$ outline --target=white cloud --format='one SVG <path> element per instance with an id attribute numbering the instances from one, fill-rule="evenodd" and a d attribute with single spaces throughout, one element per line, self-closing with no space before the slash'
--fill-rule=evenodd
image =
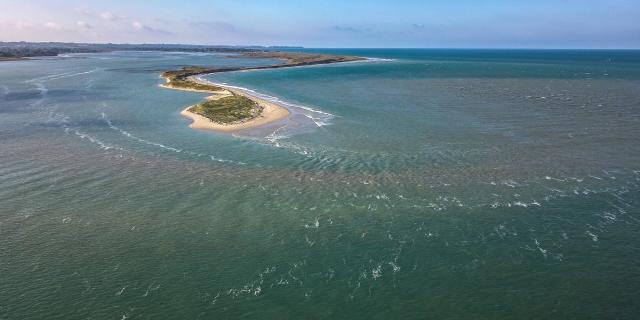
<path id="1" fill-rule="evenodd" d="M 146 28 L 145 25 L 137 21 L 136 21 L 132 23 L 132 27 L 137 30 L 142 30 Z"/>
<path id="2" fill-rule="evenodd" d="M 144 24 L 138 21 L 134 21 L 131 25 L 133 28 L 139 31 L 143 31 L 165 35 L 168 35 L 173 33 L 164 30 L 151 27 Z"/>
<path id="3" fill-rule="evenodd" d="M 77 26 L 84 29 L 93 29 L 93 26 L 88 23 L 84 21 L 77 21 Z"/>
<path id="4" fill-rule="evenodd" d="M 61 29 L 60 25 L 56 23 L 52 22 L 47 22 L 43 24 L 43 28 L 44 27 L 48 29 L 58 30 Z"/>
<path id="5" fill-rule="evenodd" d="M 114 21 L 122 18 L 116 15 L 111 12 L 107 11 L 108 12 L 103 12 L 100 14 L 100 18 L 105 19 L 103 20 Z"/>

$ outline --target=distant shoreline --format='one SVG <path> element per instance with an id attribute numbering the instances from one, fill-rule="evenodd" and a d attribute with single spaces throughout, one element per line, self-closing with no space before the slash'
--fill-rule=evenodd
<path id="1" fill-rule="evenodd" d="M 290 113 L 286 108 L 239 90 L 221 86 L 198 80 L 195 76 L 225 72 L 270 69 L 349 62 L 365 60 L 364 58 L 358 57 L 300 53 L 276 52 L 248 52 L 233 58 L 269 58 L 283 60 L 283 63 L 266 66 L 255 67 L 221 68 L 186 67 L 179 70 L 163 72 L 161 76 L 165 80 L 165 84 L 159 85 L 164 88 L 213 94 L 202 103 L 188 107 L 180 113 L 193 121 L 188 127 L 196 129 L 203 129 L 229 133 L 261 126 L 287 117 Z M 239 110 L 234 110 L 233 106 L 214 110 L 204 113 L 197 110 L 204 110 L 221 99 L 236 99 L 238 105 L 243 104 L 245 114 L 236 117 L 232 121 L 228 121 L 228 114 Z M 246 103 L 250 99 L 256 108 L 246 113 Z M 218 117 L 217 113 L 223 115 Z"/>
<path id="2" fill-rule="evenodd" d="M 30 60 L 30 59 L 23 57 L 0 57 L 0 62 L 5 61 L 15 61 Z"/>
<path id="3" fill-rule="evenodd" d="M 0 41 L 0 57 L 11 58 L 32 58 L 53 57 L 65 54 L 84 53 L 99 53 L 121 51 L 144 51 L 177 52 L 214 53 L 241 53 L 253 51 L 278 50 L 287 49 L 305 49 L 301 47 L 277 46 L 242 46 L 208 45 L 178 44 L 147 44 L 140 43 L 136 44 L 124 43 L 117 44 L 111 43 L 84 43 L 62 42 L 27 42 L 21 41 L 15 42 L 6 42 Z M 0 61 L 16 61 L 14 60 L 6 60 L 0 59 Z"/>

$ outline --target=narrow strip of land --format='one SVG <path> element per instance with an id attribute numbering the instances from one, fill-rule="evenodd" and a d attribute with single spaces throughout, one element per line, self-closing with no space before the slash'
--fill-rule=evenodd
<path id="1" fill-rule="evenodd" d="M 270 69 L 325 64 L 363 60 L 358 57 L 316 54 L 278 52 L 246 52 L 241 55 L 230 57 L 247 58 L 266 58 L 282 60 L 281 63 L 273 65 L 254 67 L 217 68 L 198 67 L 194 66 L 165 72 L 161 75 L 166 81 L 161 86 L 165 88 L 196 92 L 211 93 L 204 102 L 188 107 L 180 113 L 192 120 L 190 128 L 212 130 L 226 132 L 232 132 L 259 126 L 285 118 L 289 115 L 289 111 L 285 108 L 242 91 L 199 81 L 196 76 L 206 74 L 236 71 Z"/>
<path id="2" fill-rule="evenodd" d="M 0 61 L 16 61 L 27 60 L 26 58 L 20 57 L 4 57 L 0 56 Z"/>

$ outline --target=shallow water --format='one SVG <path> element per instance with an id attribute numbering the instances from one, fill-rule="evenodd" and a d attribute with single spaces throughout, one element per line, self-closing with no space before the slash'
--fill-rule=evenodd
<path id="1" fill-rule="evenodd" d="M 192 130 L 178 112 L 206 95 L 158 88 L 160 71 L 187 65 L 265 65 L 274 61 L 226 58 L 222 55 L 136 52 L 72 55 L 68 57 L 0 63 L 0 318 L 12 319 L 341 318 L 636 318 L 639 310 L 635 302 L 640 286 L 640 52 L 628 51 L 362 50 L 323 50 L 376 58 L 367 62 L 210 75 L 207 80 L 252 90 L 287 104 L 295 116 L 259 129 L 229 135 Z"/>

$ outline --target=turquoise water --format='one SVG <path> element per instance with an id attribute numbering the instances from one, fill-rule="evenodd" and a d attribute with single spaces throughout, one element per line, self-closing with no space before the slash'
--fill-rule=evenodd
<path id="1" fill-rule="evenodd" d="M 635 319 L 640 312 L 636 299 L 640 290 L 640 59 L 639 51 L 361 50 L 320 50 L 376 58 L 365 62 L 209 75 L 205 79 L 252 90 L 287 105 L 293 117 L 256 129 L 229 135 L 192 130 L 178 112 L 206 95 L 158 88 L 160 71 L 188 65 L 228 66 L 270 64 L 274 61 L 227 58 L 223 55 L 139 52 L 84 54 L 38 60 L 0 63 L 0 319 L 364 319 L 601 318 Z"/>

